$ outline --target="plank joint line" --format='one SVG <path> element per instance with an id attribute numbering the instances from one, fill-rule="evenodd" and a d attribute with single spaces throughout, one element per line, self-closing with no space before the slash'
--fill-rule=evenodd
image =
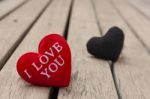
<path id="1" fill-rule="evenodd" d="M 50 0 L 47 5 L 46 5 L 35 19 L 29 26 L 27 30 L 25 31 L 24 32 L 18 40 L 15 40 L 17 41 L 13 44 L 15 45 L 12 45 L 12 46 L 6 54 L 1 60 L 0 65 L 0 70 L 3 68 L 7 61 L 16 49 L 18 46 L 22 41 L 31 29 L 34 25 L 36 22 L 44 12 L 50 4 L 51 4 L 52 0 Z"/>
<path id="2" fill-rule="evenodd" d="M 108 61 L 110 68 L 111 72 L 114 84 L 118 98 L 118 99 L 122 99 L 122 97 L 119 91 L 119 89 L 117 85 L 116 78 L 114 72 L 114 63 L 113 62 L 109 63 Z M 91 0 L 92 5 L 95 16 L 99 30 L 101 37 L 103 35 L 103 31 L 99 22 L 98 16 L 96 11 L 95 4 L 93 0 Z"/>
<path id="3" fill-rule="evenodd" d="M 119 10 L 112 1 L 113 0 L 109 0 L 112 5 L 117 12 L 120 16 L 122 19 L 126 24 L 132 32 L 134 35 L 139 41 L 145 49 L 148 54 L 150 55 L 150 50 L 147 45 L 146 45 L 142 39 L 136 32 L 132 27 L 127 21 L 124 17 Z"/>
<path id="4" fill-rule="evenodd" d="M 69 27 L 70 23 L 70 19 L 72 14 L 72 11 L 74 0 L 72 0 L 71 3 L 69 11 L 67 18 L 66 26 L 65 27 L 64 34 L 63 35 L 66 40 L 67 40 Z"/>
<path id="5" fill-rule="evenodd" d="M 127 0 L 127 3 L 138 12 L 143 16 L 149 21 L 150 21 L 150 17 L 147 15 L 137 7 L 135 6 L 136 5 L 132 3 Z"/>
<path id="6" fill-rule="evenodd" d="M 117 83 L 116 76 L 114 71 L 115 65 L 114 64 L 116 63 L 112 62 L 110 63 L 109 63 L 112 75 L 114 82 L 114 83 L 118 97 L 120 99 L 122 99 L 122 96 L 119 90 L 119 86 L 118 88 Z"/>
<path id="7" fill-rule="evenodd" d="M 12 13 L 13 12 L 20 8 L 20 7 L 25 4 L 30 0 L 27 0 L 23 2 L 17 6 L 7 13 L 0 17 L 0 20 L 4 19 L 6 17 Z"/>
<path id="8" fill-rule="evenodd" d="M 90 0 L 92 5 L 93 10 L 96 21 L 97 25 L 98 25 L 98 29 L 101 35 L 102 35 L 102 29 L 100 25 L 100 22 L 98 20 L 98 16 L 96 12 L 95 4 L 93 0 Z"/>
<path id="9" fill-rule="evenodd" d="M 69 28 L 71 15 L 72 15 L 72 11 L 74 0 L 72 0 L 69 8 L 67 19 L 64 31 L 63 36 L 65 39 L 66 40 L 67 40 Z M 49 99 L 57 99 L 57 97 L 59 93 L 59 87 L 52 87 L 50 90 Z"/>
<path id="10" fill-rule="evenodd" d="M 49 98 L 47 99 L 57 99 L 57 98 L 59 91 L 59 87 L 54 87 L 52 88 L 51 89 L 49 94 Z"/>

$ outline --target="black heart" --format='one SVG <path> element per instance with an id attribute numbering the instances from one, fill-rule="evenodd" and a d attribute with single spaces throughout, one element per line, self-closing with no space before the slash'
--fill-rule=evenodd
<path id="1" fill-rule="evenodd" d="M 118 58 L 120 54 L 123 47 L 124 41 L 124 34 L 122 30 L 120 28 L 116 27 L 111 27 L 113 28 L 110 28 L 106 34 L 107 35 L 105 35 L 102 37 L 92 37 L 87 43 L 87 49 L 89 53 L 98 58 L 101 58 L 107 60 L 112 60 L 113 62 L 117 61 Z"/>

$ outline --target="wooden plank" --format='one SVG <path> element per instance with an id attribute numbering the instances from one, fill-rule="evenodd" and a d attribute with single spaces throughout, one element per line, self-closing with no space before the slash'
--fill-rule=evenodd
<path id="1" fill-rule="evenodd" d="M 117 63 L 115 63 L 114 68 L 114 75 L 116 79 L 117 85 L 121 98 L 122 99 L 149 99 L 150 95 L 149 93 L 150 85 L 150 80 L 149 78 L 150 74 L 150 70 L 149 66 L 150 62 L 150 57 L 143 46 L 142 45 L 132 32 L 127 25 L 123 20 L 115 9 L 111 2 L 107 2 L 110 0 L 95 0 L 95 3 L 100 24 L 104 34 L 110 27 L 114 26 L 118 26 L 123 29 L 123 30 L 125 34 L 125 43 L 122 55 L 121 56 Z M 114 0 L 113 2 L 117 5 L 115 6 L 119 6 L 127 10 L 126 6 L 125 8 L 126 3 L 121 1 L 122 0 Z M 130 21 L 135 19 L 131 18 Z"/>
<path id="2" fill-rule="evenodd" d="M 25 35 L 27 31 L 33 24 L 38 17 L 41 13 L 47 4 L 48 4 L 49 0 L 31 0 L 28 2 L 19 9 L 17 10 L 13 13 L 0 22 L 0 54 L 0 69 L 3 66 L 13 51 L 17 46 L 22 39 Z M 34 3 L 34 8 L 33 6 Z"/>
<path id="3" fill-rule="evenodd" d="M 62 34 L 64 30 L 66 22 L 70 4 L 71 1 L 69 0 L 54 0 L 44 13 L 40 18 L 33 28 L 31 30 L 29 33 L 18 47 L 14 53 L 10 58 L 0 73 L 0 99 L 10 99 L 8 98 L 15 99 L 48 99 L 49 89 L 48 87 L 43 87 L 33 86 L 25 82 L 21 79 L 17 73 L 16 68 L 15 69 L 17 59 L 24 53 L 28 51 L 37 51 L 38 44 L 41 39 L 46 35 L 53 32 L 58 32 Z"/>
<path id="4" fill-rule="evenodd" d="M 4 0 L 0 2 L 0 20 L 6 16 L 8 14 L 23 4 L 29 0 Z"/>
<path id="5" fill-rule="evenodd" d="M 62 88 L 59 90 L 58 99 L 100 99 L 98 98 L 105 99 L 118 99 L 115 88 L 109 65 L 106 61 L 99 60 L 95 58 L 92 57 L 87 53 L 86 46 L 87 41 L 93 36 L 100 36 L 100 35 L 94 14 L 92 6 L 90 0 L 75 0 L 71 18 L 71 22 L 69 32 L 68 38 L 68 42 L 71 48 L 72 54 L 72 77 L 71 84 L 66 88 Z"/>
<path id="6" fill-rule="evenodd" d="M 150 1 L 146 0 L 128 0 L 132 5 L 133 6 L 139 11 L 143 14 L 149 19 L 150 19 Z"/>
<path id="7" fill-rule="evenodd" d="M 115 1 L 114 0 L 115 4 L 119 4 L 115 7 L 118 7 L 116 8 L 120 10 L 119 11 L 122 15 L 122 16 L 131 29 L 135 32 L 135 34 L 141 41 L 145 46 L 149 52 L 150 54 L 150 41 L 149 39 L 150 35 L 149 31 L 150 32 L 149 28 L 150 24 L 150 20 L 148 20 L 145 16 L 140 13 L 130 5 L 129 4 L 127 1 Z M 146 7 L 146 6 L 147 5 L 143 6 Z"/>

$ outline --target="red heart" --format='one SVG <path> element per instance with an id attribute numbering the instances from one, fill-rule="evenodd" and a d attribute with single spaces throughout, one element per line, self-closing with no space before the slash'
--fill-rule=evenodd
<path id="1" fill-rule="evenodd" d="M 71 53 L 69 47 L 67 43 L 63 37 L 58 35 L 59 34 L 52 34 L 47 36 L 42 39 L 39 45 L 39 53 L 30 52 L 25 54 L 20 57 L 17 63 L 17 70 L 20 76 L 26 81 L 32 84 L 37 85 L 44 86 L 61 87 L 65 87 L 69 85 L 71 72 Z"/>

